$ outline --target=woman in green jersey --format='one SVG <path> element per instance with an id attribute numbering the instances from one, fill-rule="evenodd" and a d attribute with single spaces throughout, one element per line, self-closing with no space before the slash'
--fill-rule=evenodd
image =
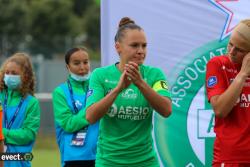
<path id="1" fill-rule="evenodd" d="M 35 140 L 40 124 L 40 108 L 38 99 L 34 98 L 35 77 L 29 56 L 23 53 L 17 53 L 7 59 L 3 64 L 0 73 L 0 99 L 2 104 L 3 112 L 3 131 L 5 148 L 6 153 L 31 153 Z M 4 161 L 4 167 L 28 167 L 32 164 L 28 161 Z"/>
<path id="2" fill-rule="evenodd" d="M 53 94 L 53 104 L 56 127 L 56 137 L 58 145 L 60 150 L 61 158 L 61 163 L 62 167 L 94 167 L 95 163 L 96 150 L 96 146 L 98 135 L 98 123 L 91 125 L 89 125 L 85 118 L 86 112 L 85 113 L 86 94 L 88 90 L 89 81 L 90 73 L 90 65 L 88 51 L 84 48 L 71 48 L 65 55 L 65 61 L 67 69 L 69 73 L 66 81 L 54 89 Z"/>
<path id="3" fill-rule="evenodd" d="M 87 103 L 87 111 L 86 119 L 92 124 L 100 119 L 100 126 L 96 160 L 96 167 L 110 166 L 149 167 L 158 167 L 159 165 L 156 154 L 154 150 L 151 133 L 152 129 L 152 115 L 154 110 L 164 117 L 168 117 L 172 111 L 170 94 L 164 73 L 159 68 L 143 65 L 146 55 L 147 42 L 143 29 L 128 17 L 121 19 L 118 30 L 115 37 L 115 47 L 121 61 L 112 65 L 96 69 L 92 74 L 89 87 Z"/>
<path id="4" fill-rule="evenodd" d="M 4 139 L 2 131 L 2 120 L 3 122 L 2 115 L 3 117 L 2 110 L 2 105 L 0 100 L 0 153 L 3 153 L 4 151 L 4 147 L 3 143 Z M 3 161 L 0 161 L 0 167 L 3 167 Z"/>

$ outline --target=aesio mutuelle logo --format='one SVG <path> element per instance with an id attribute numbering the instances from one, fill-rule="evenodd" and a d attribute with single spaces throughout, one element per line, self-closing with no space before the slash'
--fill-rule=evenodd
<path id="1" fill-rule="evenodd" d="M 162 119 L 160 116 L 156 115 L 154 120 L 155 126 L 155 136 L 157 149 L 162 162 L 164 166 L 173 167 L 211 167 L 213 143 L 215 135 L 213 130 L 214 124 L 214 114 L 209 103 L 207 101 L 205 90 L 205 82 L 206 64 L 212 57 L 224 54 L 226 53 L 226 48 L 228 41 L 228 37 L 222 41 L 219 40 L 211 42 L 195 50 L 189 55 L 190 61 L 178 74 L 179 74 L 171 88 L 173 108 L 173 114 L 167 119 Z"/>

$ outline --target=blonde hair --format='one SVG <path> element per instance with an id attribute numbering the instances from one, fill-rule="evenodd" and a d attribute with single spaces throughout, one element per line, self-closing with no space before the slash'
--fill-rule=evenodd
<path id="1" fill-rule="evenodd" d="M 243 20 L 239 23 L 242 23 L 248 26 L 249 28 L 250 26 L 250 19 L 247 19 Z"/>
<path id="2" fill-rule="evenodd" d="M 241 21 L 240 22 L 234 29 L 234 31 L 236 31 L 241 37 L 245 39 L 248 44 L 250 45 L 250 19 L 246 19 Z"/>
<path id="3" fill-rule="evenodd" d="M 29 56 L 25 53 L 16 53 L 10 57 L 7 59 L 6 59 L 1 68 L 0 73 L 0 91 L 3 91 L 6 87 L 4 83 L 4 75 L 6 71 L 6 67 L 9 62 L 13 62 L 20 66 L 21 70 L 21 85 L 19 89 L 19 91 L 22 95 L 23 97 L 27 95 L 28 94 L 34 95 L 35 83 L 35 76 L 33 70 L 32 64 Z"/>

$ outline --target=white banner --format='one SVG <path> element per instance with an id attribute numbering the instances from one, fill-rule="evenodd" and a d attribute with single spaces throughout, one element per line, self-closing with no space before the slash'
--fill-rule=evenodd
<path id="1" fill-rule="evenodd" d="M 205 67 L 208 60 L 212 57 L 226 53 L 226 47 L 229 35 L 236 24 L 241 20 L 245 18 L 250 18 L 250 0 L 103 0 L 101 4 L 101 31 L 102 65 L 109 65 L 118 61 L 118 56 L 115 50 L 114 43 L 114 37 L 117 30 L 120 19 L 126 16 L 130 17 L 139 25 L 143 28 L 146 34 L 148 45 L 148 52 L 145 64 L 155 66 L 161 68 L 166 74 L 171 87 L 171 91 L 173 96 L 173 114 L 167 119 L 163 119 L 156 114 L 154 118 L 154 135 L 156 143 L 156 148 L 163 166 L 177 167 L 188 166 L 211 166 L 213 141 L 215 136 L 213 131 L 214 119 L 214 115 L 210 105 L 207 102 L 204 85 L 205 77 Z"/>

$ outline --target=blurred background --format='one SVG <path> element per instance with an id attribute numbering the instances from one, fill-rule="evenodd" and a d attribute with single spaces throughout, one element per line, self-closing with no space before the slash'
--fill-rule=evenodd
<path id="1" fill-rule="evenodd" d="M 92 70 L 100 65 L 100 0 L 12 0 L 0 0 L 0 63 L 16 52 L 27 52 L 32 58 L 33 64 L 36 75 L 37 84 L 36 89 L 36 97 L 39 98 L 41 106 L 41 126 L 33 152 L 34 158 L 32 161 L 32 166 L 37 167 L 45 167 L 43 166 L 55 167 L 60 166 L 59 150 L 56 144 L 53 113 L 51 99 L 51 93 L 55 87 L 65 80 L 67 76 L 64 60 L 64 53 L 69 49 L 76 46 L 86 46 L 89 50 Z"/>

